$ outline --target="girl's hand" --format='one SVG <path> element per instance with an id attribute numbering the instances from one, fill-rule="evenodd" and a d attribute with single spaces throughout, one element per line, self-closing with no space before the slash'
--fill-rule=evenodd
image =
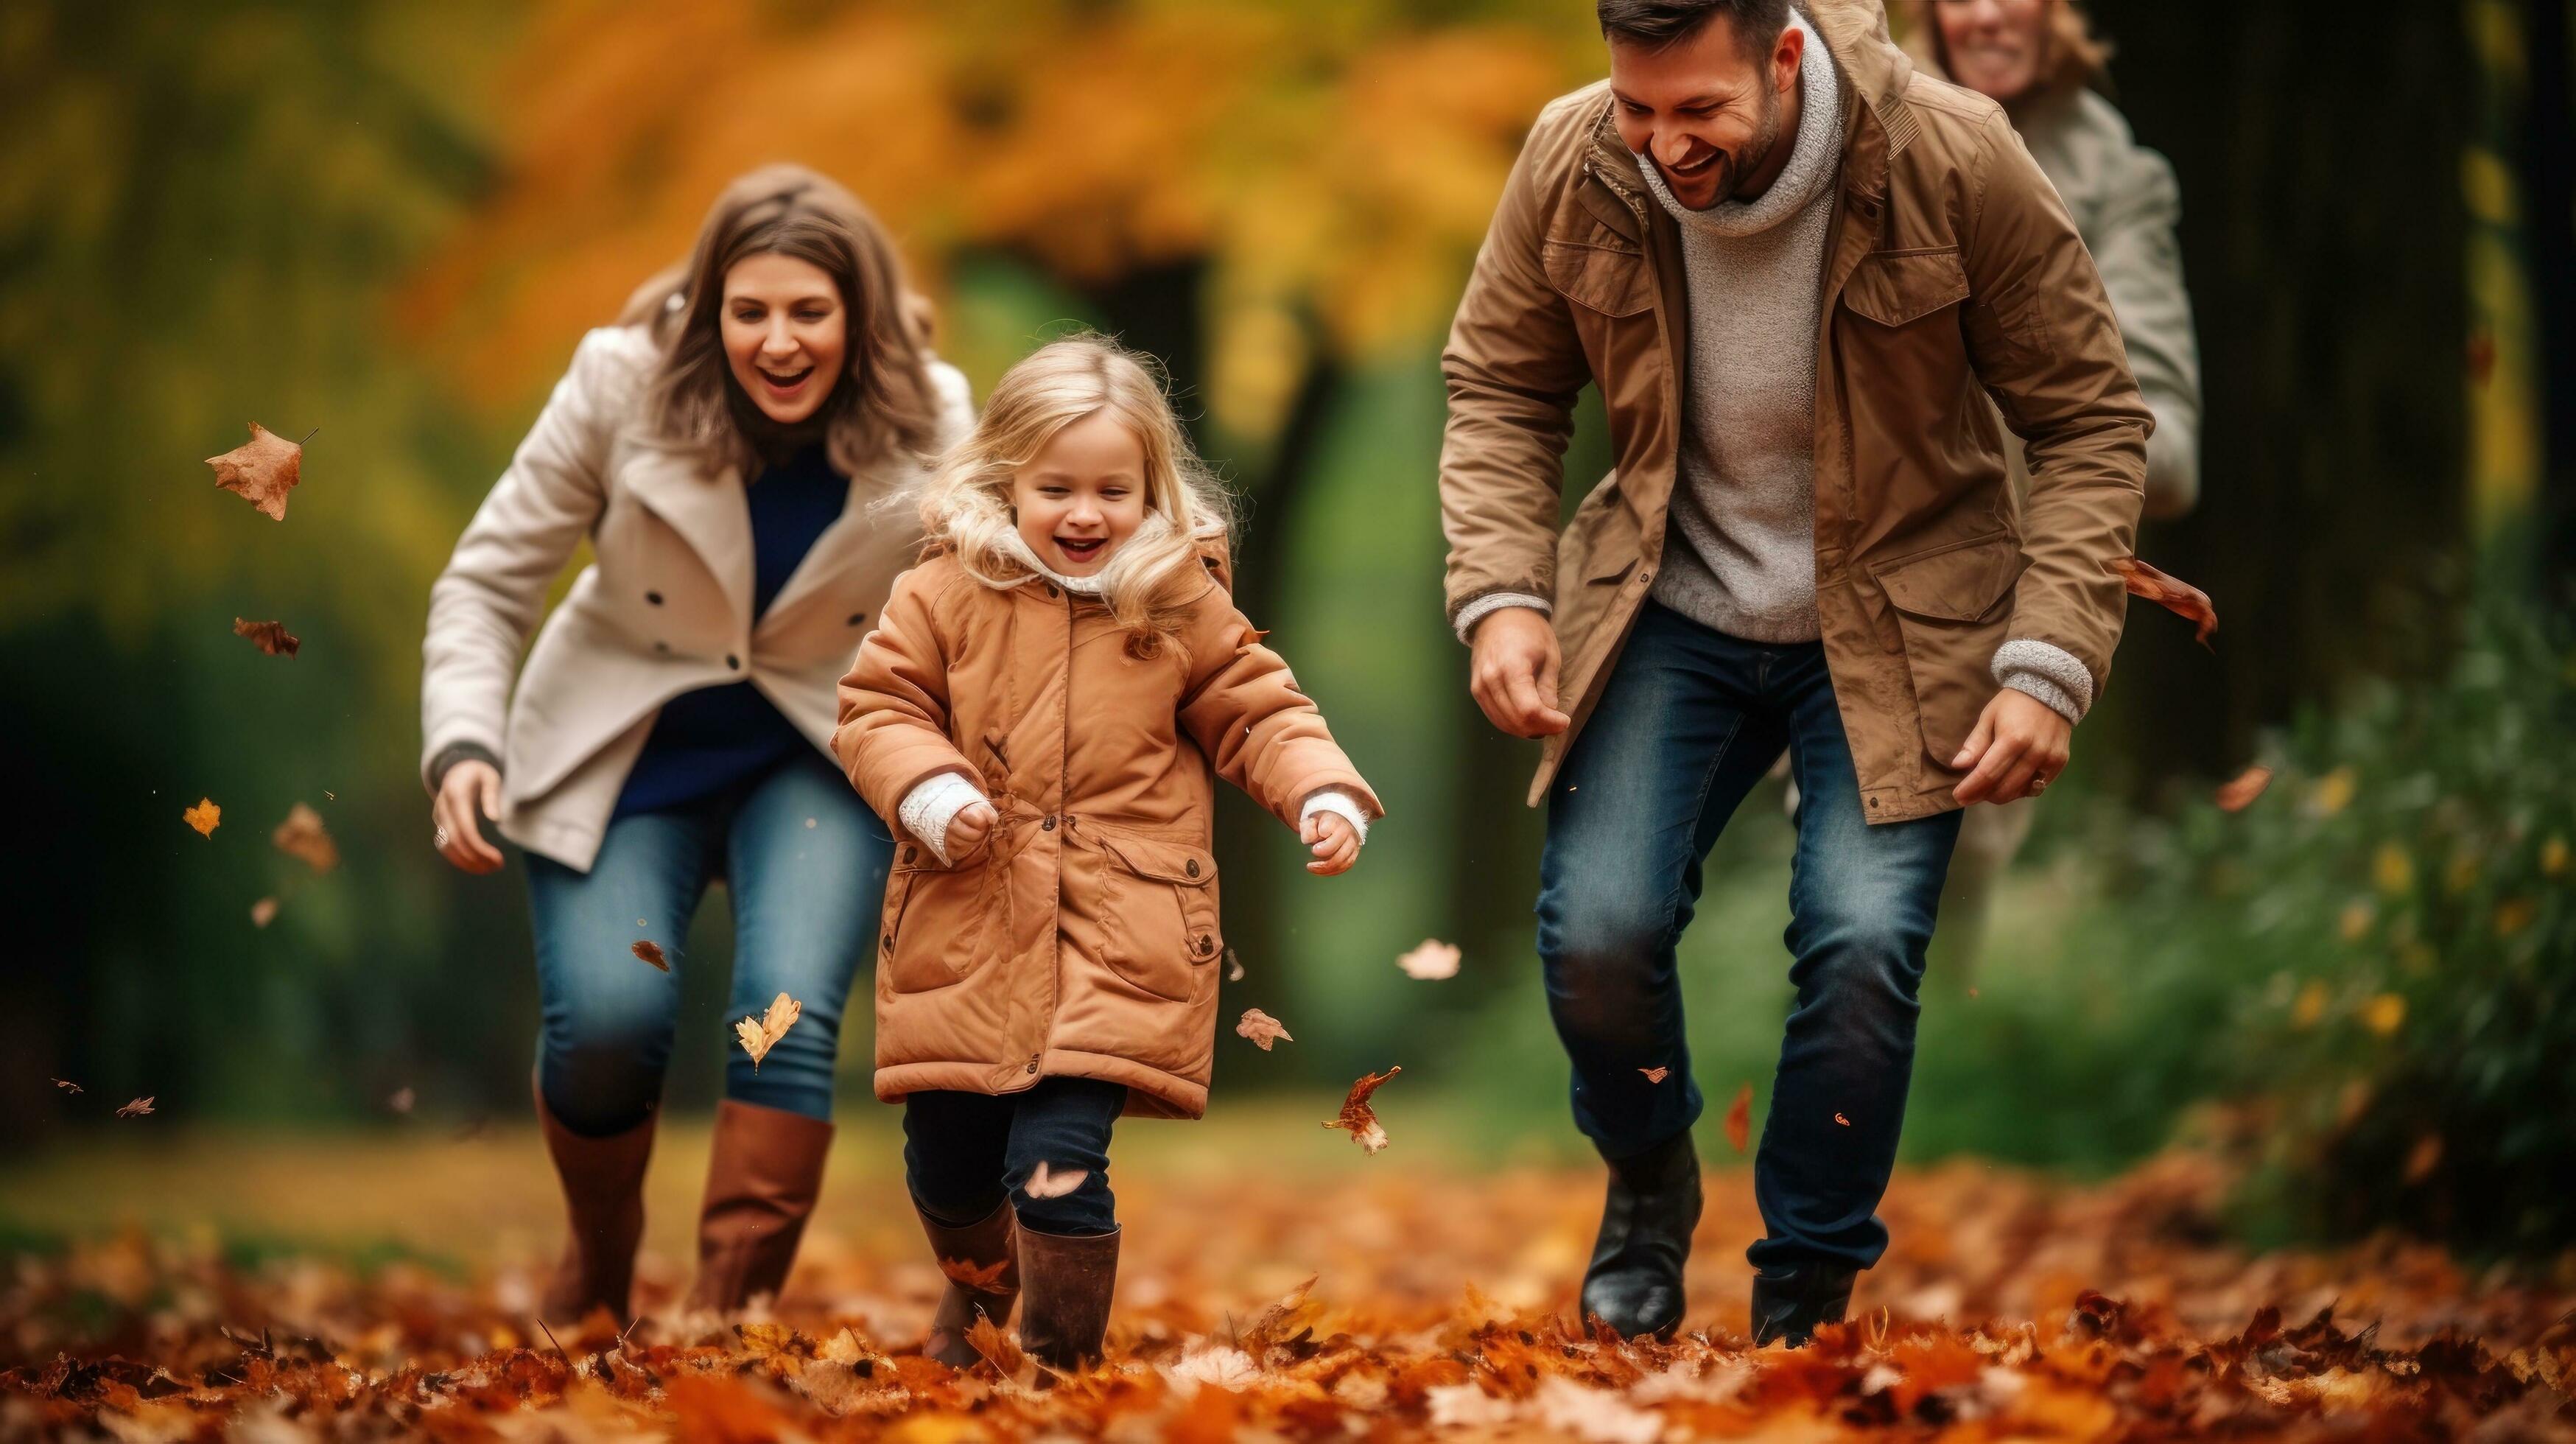
<path id="1" fill-rule="evenodd" d="M 988 801 L 978 801 L 960 809 L 950 822 L 944 841 L 944 851 L 952 865 L 963 863 L 983 846 L 998 819 L 998 812 Z"/>
<path id="2" fill-rule="evenodd" d="M 1359 836 L 1347 818 L 1333 812 L 1319 811 L 1306 816 L 1301 829 L 1301 839 L 1310 846 L 1315 860 L 1306 865 L 1309 872 L 1321 876 L 1337 875 L 1351 869 L 1360 851 Z"/>
<path id="3" fill-rule="evenodd" d="M 482 837 L 480 819 L 497 817 L 501 779 L 498 770 L 485 761 L 469 758 L 454 762 L 447 770 L 433 804 L 434 845 L 442 856 L 461 871 L 476 875 L 488 874 L 504 866 L 504 854 Z"/>

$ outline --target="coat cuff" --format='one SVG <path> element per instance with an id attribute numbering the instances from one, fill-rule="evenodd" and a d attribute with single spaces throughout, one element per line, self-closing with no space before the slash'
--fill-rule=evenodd
<path id="1" fill-rule="evenodd" d="M 988 799 L 967 777 L 955 772 L 943 772 L 915 786 L 899 806 L 899 822 L 934 854 L 943 867 L 951 862 L 945 850 L 945 840 L 952 820 L 965 808 Z"/>
<path id="2" fill-rule="evenodd" d="M 1468 603 L 1460 609 L 1453 628 L 1462 643 L 1470 643 L 1475 625 L 1491 613 L 1513 607 L 1530 608 L 1544 616 L 1552 614 L 1552 604 L 1548 599 L 1527 593 L 1505 591 L 1486 594 Z"/>
<path id="3" fill-rule="evenodd" d="M 1992 676 L 2002 686 L 2023 692 L 2055 710 L 2072 725 L 2081 721 L 2093 701 L 2094 687 L 2089 670 L 2074 655 L 2052 643 L 2026 638 L 2009 640 L 1998 649 L 1991 663 Z"/>
<path id="4" fill-rule="evenodd" d="M 1329 812 L 1346 819 L 1354 829 L 1359 841 L 1364 845 L 1367 839 L 1369 824 L 1366 809 L 1358 797 L 1346 789 L 1338 787 L 1326 787 L 1308 796 L 1301 805 L 1300 816 L 1301 831 L 1305 821 L 1318 813 Z"/>
<path id="5" fill-rule="evenodd" d="M 424 771 L 424 779 L 431 795 L 436 796 L 443 785 L 444 778 L 455 765 L 468 760 L 480 761 L 500 771 L 500 759 L 492 750 L 477 742 L 459 741 L 446 746 L 432 756 Z"/>

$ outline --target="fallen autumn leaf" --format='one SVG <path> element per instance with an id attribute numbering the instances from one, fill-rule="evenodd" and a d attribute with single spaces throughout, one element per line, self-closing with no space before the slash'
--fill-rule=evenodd
<path id="1" fill-rule="evenodd" d="M 340 855 L 319 814 L 302 802 L 294 804 L 285 820 L 274 829 L 271 836 L 272 845 L 282 852 L 303 862 L 317 875 L 327 874 L 338 866 Z"/>
<path id="2" fill-rule="evenodd" d="M 1365 1075 L 1352 1085 L 1338 1118 L 1324 1122 L 1322 1127 L 1345 1129 L 1366 1152 L 1373 1154 L 1385 1149 L 1389 1140 L 1369 1101 L 1378 1088 L 1402 1071 L 1401 1065 L 1392 1065 L 1386 1073 Z"/>
<path id="3" fill-rule="evenodd" d="M 252 439 L 237 449 L 206 460 L 216 473 L 218 486 L 239 494 L 272 519 L 282 521 L 286 511 L 287 495 L 300 481 L 301 445 L 274 435 L 256 422 L 248 423 Z"/>
<path id="4" fill-rule="evenodd" d="M 1419 980 L 1441 980 L 1454 977 L 1458 971 L 1462 954 L 1456 946 L 1433 940 L 1426 941 L 1397 958 L 1397 964 L 1409 977 Z"/>
<path id="5" fill-rule="evenodd" d="M 2196 624 L 2195 640 L 2205 647 L 2219 624 L 2213 603 L 2206 593 L 2163 572 L 2133 556 L 2108 562 L 2109 570 L 2119 576 L 2130 593 L 2156 603 Z"/>
<path id="6" fill-rule="evenodd" d="M 1242 1014 L 1236 1029 L 1238 1035 L 1250 1041 L 1264 1052 L 1271 1051 L 1275 1040 L 1295 1041 L 1280 1021 L 1258 1008 L 1249 1008 Z"/>
<path id="7" fill-rule="evenodd" d="M 2233 813 L 2241 811 L 2262 795 L 2272 780 L 2275 772 L 2269 767 L 2255 765 L 2247 768 L 2235 778 L 2220 787 L 2215 794 L 2215 803 L 2222 811 Z"/>
<path id="8" fill-rule="evenodd" d="M 671 970 L 664 951 L 659 944 L 649 940 L 638 940 L 631 945 L 631 951 L 636 958 L 666 973 Z"/>
<path id="9" fill-rule="evenodd" d="M 757 1067 L 766 1054 L 785 1034 L 801 1015 L 801 1005 L 782 990 L 773 1000 L 764 1017 L 757 1019 L 746 1017 L 734 1025 L 737 1036 Z"/>
<path id="10" fill-rule="evenodd" d="M 202 835 L 210 838 L 213 831 L 220 825 L 221 809 L 219 805 L 212 803 L 210 798 L 201 798 L 200 803 L 183 811 L 183 821 Z"/>
<path id="11" fill-rule="evenodd" d="M 116 1116 L 120 1118 L 130 1118 L 148 1115 L 154 1112 L 154 1096 L 147 1096 L 134 1099 L 116 1110 Z"/>
<path id="12" fill-rule="evenodd" d="M 288 632 L 282 623 L 276 620 L 256 622 L 236 617 L 232 627 L 236 635 L 249 639 L 263 653 L 270 656 L 284 656 L 292 660 L 300 651 L 300 638 Z"/>
<path id="13" fill-rule="evenodd" d="M 1022 1191 L 1034 1199 L 1045 1199 L 1065 1196 L 1075 1191 L 1089 1176 L 1089 1170 L 1068 1168 L 1058 1169 L 1042 1161 L 1036 1167 L 1022 1186 Z"/>

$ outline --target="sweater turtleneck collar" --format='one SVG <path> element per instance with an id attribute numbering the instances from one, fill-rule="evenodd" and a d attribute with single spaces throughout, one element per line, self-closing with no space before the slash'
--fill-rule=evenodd
<path id="1" fill-rule="evenodd" d="M 1739 238 L 1769 230 L 1812 203 L 1839 168 L 1842 130 L 1838 79 L 1824 37 L 1793 7 L 1789 23 L 1806 34 L 1800 70 L 1800 120 L 1790 156 L 1781 173 L 1763 194 L 1749 201 L 1724 200 L 1704 210 L 1687 209 L 1673 197 L 1650 156 L 1636 156 L 1646 184 L 1661 204 L 1683 227 L 1723 238 Z"/>

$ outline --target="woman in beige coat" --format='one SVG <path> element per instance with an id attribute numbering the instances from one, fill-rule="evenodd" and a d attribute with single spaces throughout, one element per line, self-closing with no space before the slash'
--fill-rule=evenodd
<path id="1" fill-rule="evenodd" d="M 1211 834 L 1214 777 L 1223 776 L 1303 835 L 1319 875 L 1348 869 L 1379 806 L 1279 657 L 1235 608 L 1224 586 L 1226 535 L 1217 491 L 1189 453 L 1162 393 L 1136 359 L 1107 342 L 1076 337 L 1040 349 L 997 384 L 975 438 L 950 456 L 922 506 L 933 555 L 903 577 L 842 687 L 837 751 L 859 791 L 904 833 L 884 904 L 877 972 L 877 1094 L 906 1103 L 907 1180 L 936 1256 L 953 1279 L 925 1351 L 955 1364 L 975 1359 L 964 1335 L 979 1316 L 1000 1324 L 1020 1300 L 1023 1347 L 1060 1369 L 1098 1357 L 1120 1248 L 1107 1174 L 1110 1125 L 1121 1113 L 1197 1118 L 1206 1106 L 1223 944 Z"/>
<path id="2" fill-rule="evenodd" d="M 526 851 L 542 1014 L 535 1101 L 570 1210 L 571 1241 L 543 1305 L 558 1320 L 603 1308 L 624 1320 L 642 1221 L 640 1187 L 676 1021 L 686 928 L 711 880 L 725 878 L 737 926 L 731 1016 L 760 1015 L 780 992 L 801 1002 L 802 1015 L 759 1064 L 735 1049 L 716 1125 L 691 1306 L 729 1309 L 780 1288 L 821 1182 L 841 1010 L 871 935 L 891 843 L 828 759 L 836 682 L 917 539 L 916 527 L 870 503 L 917 479 L 923 458 L 960 436 L 971 418 L 963 378 L 927 354 L 891 241 L 842 187 L 797 166 L 747 174 L 716 201 L 688 262 L 640 290 L 622 324 L 591 333 L 514 459 L 472 520 L 431 594 L 423 676 L 423 777 L 434 798 L 435 845 L 461 870 L 486 874 L 504 863 L 479 826 L 486 818 Z M 519 663 L 553 580 L 583 540 L 596 552 Z"/>

